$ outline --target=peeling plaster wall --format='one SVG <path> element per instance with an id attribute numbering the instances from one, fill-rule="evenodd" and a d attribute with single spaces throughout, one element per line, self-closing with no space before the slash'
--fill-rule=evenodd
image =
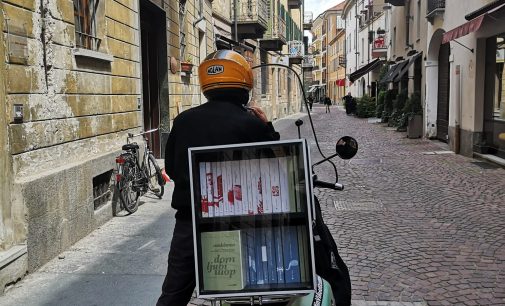
<path id="1" fill-rule="evenodd" d="M 93 198 L 93 177 L 114 168 L 114 157 L 126 140 L 126 133 L 140 130 L 142 119 L 137 103 L 141 93 L 140 82 L 140 60 L 138 10 L 138 0 L 116 0 L 100 1 L 97 13 L 97 36 L 101 41 L 98 52 L 112 57 L 112 62 L 75 55 L 76 41 L 73 0 L 3 0 L 1 8 L 7 19 L 2 32 L 7 51 L 5 67 L 6 109 L 6 121 L 9 146 L 4 146 L 3 130 L 4 122 L 0 118 L 0 146 L 9 150 L 8 159 L 12 172 L 14 184 L 11 200 L 12 214 L 18 214 L 12 220 L 15 243 L 28 243 L 28 270 L 33 271 L 84 236 L 112 216 L 111 204 L 99 211 L 94 211 Z M 14 104 L 23 105 L 23 122 L 15 123 L 12 116 Z M 4 161 L 0 159 L 0 170 L 3 174 Z M 0 191 L 5 188 L 0 180 Z M 2 191 L 2 208 L 5 195 Z M 1 213 L 5 220 L 4 208 Z"/>

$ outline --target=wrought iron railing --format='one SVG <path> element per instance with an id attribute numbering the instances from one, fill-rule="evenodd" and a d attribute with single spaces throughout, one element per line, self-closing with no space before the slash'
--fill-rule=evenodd
<path id="1" fill-rule="evenodd" d="M 268 26 L 268 6 L 269 4 L 267 0 L 237 0 L 237 23 L 258 23 L 267 28 Z M 234 8 L 232 3 L 232 12 Z"/>
<path id="2" fill-rule="evenodd" d="M 445 11 L 445 7 L 446 1 L 444 0 L 428 0 L 427 7 L 427 16 L 429 17 L 437 13 Z"/>
<path id="3" fill-rule="evenodd" d="M 311 55 L 305 55 L 303 58 L 302 67 L 306 68 L 315 66 L 314 65 L 314 57 Z"/>
<path id="4" fill-rule="evenodd" d="M 303 41 L 289 41 L 288 44 L 288 48 L 289 56 L 292 57 L 300 57 L 304 56 L 305 52 L 304 51 L 304 45 Z"/>
<path id="5" fill-rule="evenodd" d="M 305 12 L 304 15 L 304 24 L 312 24 L 313 20 L 313 13 L 311 12 Z"/>
<path id="6" fill-rule="evenodd" d="M 338 65 L 345 68 L 346 66 L 346 57 L 343 55 L 342 55 L 338 57 Z"/>
<path id="7" fill-rule="evenodd" d="M 96 51 L 98 51 L 100 47 L 101 41 L 101 39 L 92 35 L 89 34 L 76 31 L 76 43 L 77 47 L 91 50 Z"/>

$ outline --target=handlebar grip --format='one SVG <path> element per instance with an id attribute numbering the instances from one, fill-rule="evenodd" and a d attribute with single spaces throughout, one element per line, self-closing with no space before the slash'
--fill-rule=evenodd
<path id="1" fill-rule="evenodd" d="M 336 183 L 332 183 L 316 180 L 314 180 L 314 187 L 325 188 L 329 189 L 338 190 L 340 191 L 344 190 L 344 186 L 342 184 Z"/>

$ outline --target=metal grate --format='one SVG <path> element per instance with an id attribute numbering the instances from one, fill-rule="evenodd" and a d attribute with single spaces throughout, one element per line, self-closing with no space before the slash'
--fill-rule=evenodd
<path id="1" fill-rule="evenodd" d="M 109 201 L 111 200 L 112 193 L 110 189 L 110 183 L 113 170 L 108 171 L 103 173 L 93 178 L 93 189 L 94 207 L 94 211 L 105 205 Z"/>

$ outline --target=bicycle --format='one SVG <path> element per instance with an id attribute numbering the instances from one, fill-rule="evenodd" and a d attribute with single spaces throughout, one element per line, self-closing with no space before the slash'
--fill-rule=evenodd
<path id="1" fill-rule="evenodd" d="M 164 189 L 165 181 L 162 175 L 162 172 L 152 152 L 149 147 L 146 135 L 158 130 L 157 128 L 134 135 L 128 132 L 127 143 L 122 146 L 123 153 L 116 158 L 117 169 L 116 180 L 116 186 L 119 196 L 120 201 L 125 210 L 131 214 L 135 212 L 138 208 L 139 197 L 145 194 L 149 191 L 156 195 L 160 200 L 164 193 Z M 144 140 L 144 150 L 142 160 L 140 164 L 139 155 L 139 145 L 135 142 L 130 143 L 130 139 L 138 136 L 143 136 Z"/>

